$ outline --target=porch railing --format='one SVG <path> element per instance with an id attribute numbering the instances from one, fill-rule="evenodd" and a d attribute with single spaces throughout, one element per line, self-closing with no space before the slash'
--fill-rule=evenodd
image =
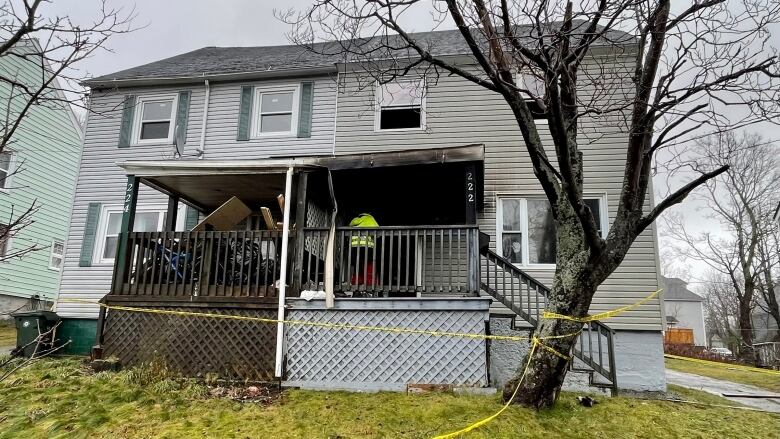
<path id="1" fill-rule="evenodd" d="M 279 277 L 281 238 L 281 231 L 256 231 L 132 232 L 127 235 L 127 253 L 117 258 L 112 295 L 173 297 L 177 296 L 232 297 L 273 297 L 277 295 L 276 281 Z"/>
<path id="2" fill-rule="evenodd" d="M 375 228 L 337 227 L 334 244 L 335 291 L 379 297 L 399 294 L 436 293 L 477 295 L 479 290 L 478 257 L 478 230 L 476 225 L 426 225 L 422 226 L 384 226 Z M 305 228 L 303 232 L 303 240 L 299 245 L 304 249 L 300 254 L 300 284 L 302 289 L 324 290 L 325 252 L 329 232 L 328 228 Z"/>

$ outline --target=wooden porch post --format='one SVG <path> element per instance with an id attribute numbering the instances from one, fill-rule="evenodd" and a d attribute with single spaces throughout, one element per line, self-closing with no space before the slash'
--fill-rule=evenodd
<path id="1" fill-rule="evenodd" d="M 281 247 L 281 262 L 279 286 L 276 350 L 275 367 L 275 376 L 278 378 L 283 378 L 284 367 L 283 362 L 285 352 L 284 343 L 284 325 L 282 322 L 285 317 L 286 294 L 288 278 L 287 274 L 288 268 L 288 254 L 290 223 L 291 202 L 287 201 L 284 203 L 282 236 Z M 285 193 L 285 200 L 291 200 L 291 190 L 294 167 L 290 166 L 287 170 L 286 174 Z"/>
<path id="2" fill-rule="evenodd" d="M 179 197 L 176 195 L 169 195 L 167 208 L 166 217 L 165 231 L 175 231 L 177 220 Z"/>
<path id="3" fill-rule="evenodd" d="M 475 296 L 479 295 L 480 280 L 479 251 L 479 233 L 478 229 L 469 229 L 467 236 L 468 286 L 469 292 Z M 466 225 L 477 225 L 477 217 L 476 168 L 474 164 L 470 163 L 464 167 L 464 191 L 466 215 Z"/>
<path id="4" fill-rule="evenodd" d="M 294 244 L 295 242 L 295 250 L 294 255 L 292 289 L 293 294 L 299 295 L 302 288 L 302 272 L 304 244 L 304 229 L 306 220 L 307 188 L 308 172 L 304 171 L 297 174 L 296 207 L 296 218 L 295 222 L 296 226 Z"/>
<path id="5" fill-rule="evenodd" d="M 113 280 L 113 291 L 121 291 L 127 272 L 127 262 L 129 257 L 128 238 L 128 233 L 133 230 L 140 181 L 135 175 L 128 175 L 125 191 L 123 213 L 115 262 Z"/>

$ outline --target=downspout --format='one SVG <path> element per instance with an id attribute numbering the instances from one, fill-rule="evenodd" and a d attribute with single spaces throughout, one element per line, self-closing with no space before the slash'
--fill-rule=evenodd
<path id="1" fill-rule="evenodd" d="M 276 355 L 275 362 L 275 377 L 282 378 L 283 371 L 284 343 L 284 324 L 287 280 L 287 260 L 289 240 L 290 220 L 290 207 L 292 180 L 294 167 L 290 166 L 286 171 L 285 198 L 283 217 L 283 229 L 281 246 L 281 265 L 280 272 L 277 323 Z"/>
<path id="2" fill-rule="evenodd" d="M 203 112 L 201 127 L 200 143 L 197 152 L 198 159 L 202 159 L 205 153 L 205 143 L 207 123 L 208 112 L 210 99 L 210 84 L 208 79 L 205 79 L 204 83 L 205 91 L 204 107 Z"/>

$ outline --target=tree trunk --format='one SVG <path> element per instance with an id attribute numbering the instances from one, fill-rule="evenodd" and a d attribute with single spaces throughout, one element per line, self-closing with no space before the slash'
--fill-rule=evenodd
<path id="1" fill-rule="evenodd" d="M 539 409 L 552 407 L 556 401 L 568 370 L 570 361 L 552 352 L 551 349 L 569 358 L 578 335 L 564 336 L 570 334 L 577 334 L 583 327 L 582 323 L 557 319 L 542 319 L 534 336 L 539 339 L 539 344 L 531 343 L 531 351 L 525 355 L 517 374 L 504 386 L 503 395 L 505 401 L 509 401 L 519 384 L 513 403 Z M 592 297 L 593 291 L 565 291 L 563 287 L 564 282 L 560 281 L 557 273 L 547 310 L 564 315 L 584 315 L 575 311 L 583 306 L 576 304 L 578 298 L 573 296 L 581 294 L 587 297 Z M 589 307 L 585 305 L 585 313 Z M 548 338 L 562 336 L 562 338 Z"/>
<path id="2" fill-rule="evenodd" d="M 534 335 L 538 342 L 532 342 L 530 351 L 525 356 L 517 373 L 505 386 L 503 393 L 504 400 L 508 402 L 517 388 L 516 396 L 511 402 L 538 409 L 552 407 L 558 396 L 569 366 L 572 348 L 584 324 L 564 319 L 542 319 Z M 608 275 L 610 271 L 606 259 L 601 259 L 598 265 L 594 265 L 590 250 L 586 248 L 584 234 L 574 211 L 565 199 L 560 199 L 556 209 L 556 270 L 546 310 L 561 315 L 580 317 L 586 315 L 597 287 Z"/>
<path id="3" fill-rule="evenodd" d="M 743 296 L 739 299 L 739 314 L 738 318 L 739 322 L 739 338 L 741 342 L 739 348 L 739 357 L 743 360 L 752 364 L 755 360 L 753 353 L 753 329 L 751 312 L 752 310 L 751 304 L 755 287 L 751 282 L 745 282 L 745 288 Z"/>

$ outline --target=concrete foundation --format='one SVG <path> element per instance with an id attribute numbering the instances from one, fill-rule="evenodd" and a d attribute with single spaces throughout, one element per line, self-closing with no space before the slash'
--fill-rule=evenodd
<path id="1" fill-rule="evenodd" d="M 617 381 L 620 389 L 639 391 L 665 392 L 666 388 L 665 368 L 663 353 L 663 337 L 661 331 L 616 331 L 615 338 L 615 359 L 617 372 Z"/>
<path id="2" fill-rule="evenodd" d="M 661 332 L 647 331 L 616 331 L 615 339 L 615 357 L 617 372 L 618 389 L 637 391 L 666 391 L 665 370 L 663 356 L 663 341 Z M 490 340 L 489 377 L 491 386 L 500 389 L 518 370 L 524 357 L 530 348 L 530 343 L 524 342 Z M 574 371 L 568 373 L 564 386 L 565 390 L 604 393 L 603 389 L 588 385 L 588 374 Z M 490 317 L 490 333 L 496 335 L 528 336 L 529 330 L 512 330 L 512 319 L 507 317 Z"/>

